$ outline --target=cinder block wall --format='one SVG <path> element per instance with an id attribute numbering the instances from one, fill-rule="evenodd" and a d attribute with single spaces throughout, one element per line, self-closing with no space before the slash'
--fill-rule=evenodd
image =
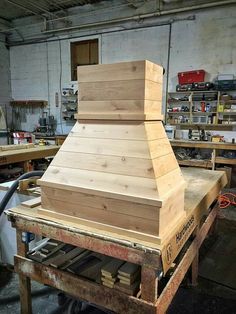
<path id="1" fill-rule="evenodd" d="M 9 51 L 6 47 L 4 40 L 4 39 L 5 38 L 0 36 L 0 105 L 8 104 L 10 100 L 11 96 L 10 76 L 10 62 Z"/>
<path id="2" fill-rule="evenodd" d="M 132 22 L 124 24 L 123 30 L 121 22 L 119 27 L 123 31 L 118 31 L 114 26 L 110 29 L 117 32 L 109 33 L 109 29 L 103 35 L 98 28 L 96 36 L 90 36 L 90 32 L 85 30 L 61 37 L 61 63 L 60 59 L 60 47 L 58 39 L 59 35 L 48 39 L 48 43 L 43 42 L 28 45 L 12 46 L 10 50 L 11 83 L 12 87 L 12 98 L 17 99 L 27 98 L 36 99 L 49 99 L 52 114 L 54 114 L 60 123 L 60 108 L 55 107 L 55 93 L 60 91 L 60 73 L 62 87 L 67 86 L 71 83 L 70 66 L 70 42 L 95 38 L 99 39 L 100 52 L 99 63 L 106 63 L 135 60 L 148 59 L 161 65 L 166 68 L 167 64 L 169 33 L 169 25 L 156 26 L 133 30 L 124 30 L 133 26 Z M 174 90 L 177 83 L 177 72 L 204 68 L 208 73 L 208 79 L 212 79 L 219 73 L 236 73 L 236 23 L 236 5 L 213 8 L 200 11 L 187 12 L 183 14 L 152 18 L 139 23 L 140 27 L 155 25 L 171 18 L 178 19 L 172 25 L 169 77 L 169 91 Z M 31 132 L 37 120 L 35 116 L 35 121 L 29 120 L 23 127 Z M 32 29 L 25 28 L 24 35 L 32 36 Z M 63 122 L 63 132 L 68 132 L 71 128 Z M 195 20 L 180 20 L 186 18 L 195 14 Z M 165 96 L 163 102 L 163 110 L 165 105 Z M 57 130 L 61 132 L 60 124 Z M 92 21 L 91 15 L 88 21 Z M 106 17 L 101 15 L 101 19 Z"/>

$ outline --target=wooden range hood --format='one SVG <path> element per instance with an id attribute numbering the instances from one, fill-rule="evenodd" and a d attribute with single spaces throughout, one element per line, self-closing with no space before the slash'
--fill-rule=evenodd
<path id="1" fill-rule="evenodd" d="M 180 169 L 164 129 L 162 122 L 161 108 L 163 68 L 146 60 L 113 64 L 78 67 L 79 95 L 79 101 L 78 120 L 40 181 L 42 192 L 42 206 L 40 213 L 49 219 L 57 218 L 66 221 L 78 221 L 79 224 L 99 229 L 101 233 L 110 230 L 123 237 L 146 240 L 150 242 L 161 243 L 172 227 L 185 216 L 184 205 L 184 195 L 185 183 Z"/>

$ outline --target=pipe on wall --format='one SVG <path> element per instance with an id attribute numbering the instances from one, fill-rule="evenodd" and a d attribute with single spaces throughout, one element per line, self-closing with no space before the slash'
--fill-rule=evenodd
<path id="1" fill-rule="evenodd" d="M 79 25 L 63 28 L 48 30 L 41 32 L 44 34 L 59 32 L 69 31 L 79 29 L 87 28 L 112 24 L 129 21 L 137 21 L 139 20 L 153 17 L 166 15 L 178 13 L 201 9 L 208 8 L 225 5 L 236 4 L 236 0 L 228 0 L 224 1 L 220 1 L 202 4 L 200 5 L 191 6 L 182 8 L 174 9 L 162 11 L 159 10 L 155 12 L 145 14 L 137 15 L 129 17 L 113 19 L 111 20 L 92 23 L 90 23 Z"/>

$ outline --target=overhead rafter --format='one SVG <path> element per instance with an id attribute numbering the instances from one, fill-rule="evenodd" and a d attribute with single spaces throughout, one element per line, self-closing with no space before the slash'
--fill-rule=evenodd
<path id="1" fill-rule="evenodd" d="M 62 11 L 66 14 L 67 14 L 67 10 L 66 10 L 60 5 L 55 1 L 53 0 L 46 0 L 46 2 L 50 5 L 54 5 L 52 6 L 56 7 Z"/>
<path id="2" fill-rule="evenodd" d="M 32 1 L 28 1 L 28 0 L 26 1 L 28 2 L 30 6 L 34 7 L 39 10 L 49 15 L 50 16 L 58 17 L 55 13 L 51 12 L 44 8 L 45 7 L 40 6 Z"/>
<path id="3" fill-rule="evenodd" d="M 45 18 L 46 17 L 41 14 L 30 9 L 23 5 L 16 2 L 12 0 L 3 0 L 6 1 L 8 3 L 18 7 L 24 10 L 25 10 L 25 11 L 37 16 L 40 16 L 45 19 Z"/>

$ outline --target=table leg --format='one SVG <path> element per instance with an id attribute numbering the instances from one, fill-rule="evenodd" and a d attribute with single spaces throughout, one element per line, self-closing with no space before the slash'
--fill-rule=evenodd
<path id="1" fill-rule="evenodd" d="M 157 298 L 158 294 L 158 284 L 157 271 L 154 269 L 146 266 L 142 266 L 141 275 L 141 298 L 146 301 L 153 302 L 155 302 Z"/>
<path id="2" fill-rule="evenodd" d="M 197 286 L 198 282 L 198 273 L 199 257 L 199 252 L 197 252 L 196 256 L 195 256 L 191 265 L 191 282 L 192 286 Z"/>
<path id="3" fill-rule="evenodd" d="M 21 310 L 21 314 L 31 314 L 32 312 L 31 290 L 31 285 L 30 278 L 25 276 L 21 274 L 19 274 L 19 290 L 20 298 Z M 23 243 L 22 240 L 22 233 L 20 230 L 16 230 L 17 234 L 17 254 L 20 256 L 26 257 L 26 256 L 28 249 L 28 244 Z"/>
<path id="4" fill-rule="evenodd" d="M 193 286 L 197 286 L 198 273 L 199 259 L 199 249 L 197 249 L 196 252 L 196 254 L 194 258 L 193 259 L 191 266 L 191 285 Z M 198 234 L 199 230 L 199 226 L 197 226 L 193 232 L 193 235 L 196 237 Z"/>

